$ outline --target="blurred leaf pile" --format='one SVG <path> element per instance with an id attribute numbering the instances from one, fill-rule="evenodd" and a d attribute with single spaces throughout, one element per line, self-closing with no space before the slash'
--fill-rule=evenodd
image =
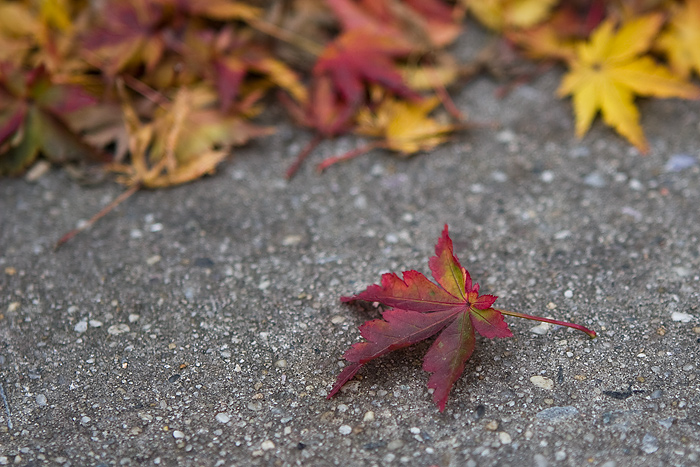
<path id="1" fill-rule="evenodd" d="M 365 147 L 320 163 L 320 169 L 378 146 L 407 156 L 439 145 L 466 123 L 445 89 L 486 70 L 516 82 L 520 75 L 512 57 L 561 62 L 568 70 L 558 91 L 560 96 L 572 96 L 577 136 L 585 134 L 599 111 L 604 121 L 643 152 L 648 150 L 634 100 L 636 95 L 699 99 L 700 89 L 689 81 L 700 73 L 700 0 L 458 0 L 247 0 L 10 0 L 0 3 L 0 175 L 22 175 L 40 156 L 55 164 L 79 166 L 98 161 L 129 187 L 155 188 L 184 183 L 212 172 L 233 148 L 274 130 L 255 123 L 255 118 L 277 100 L 296 122 L 317 134 L 290 168 L 289 177 L 320 140 L 350 131 L 378 139 Z M 447 50 L 463 29 L 467 15 L 494 31 L 494 43 L 473 63 L 458 63 Z M 445 115 L 429 116 L 441 104 Z"/>

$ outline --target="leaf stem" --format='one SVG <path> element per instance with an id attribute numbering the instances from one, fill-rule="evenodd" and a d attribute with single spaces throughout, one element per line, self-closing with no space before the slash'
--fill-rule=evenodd
<path id="1" fill-rule="evenodd" d="M 312 151 L 320 144 L 323 139 L 323 135 L 317 134 L 306 146 L 298 155 L 296 159 L 292 164 L 287 170 L 285 176 L 287 180 L 290 180 L 296 173 L 301 166 L 303 162 Z"/>
<path id="2" fill-rule="evenodd" d="M 78 234 L 91 226 L 100 219 L 106 215 L 123 202 L 139 190 L 141 187 L 141 183 L 136 183 L 129 188 L 129 189 L 122 193 L 85 223 L 79 227 L 72 230 L 67 233 L 57 241 L 54 247 L 54 251 L 55 251 Z"/>
<path id="3" fill-rule="evenodd" d="M 330 157 L 325 159 L 317 165 L 317 171 L 320 172 L 337 163 L 352 159 L 364 154 L 374 149 L 385 147 L 385 141 L 376 141 L 359 147 L 349 151 L 339 156 Z"/>
<path id="4" fill-rule="evenodd" d="M 596 332 L 583 326 L 577 324 L 560 321 L 521 313 L 498 309 L 494 309 L 497 311 L 505 315 L 507 315 L 522 318 L 549 323 L 562 326 L 570 327 L 576 329 L 585 333 L 592 338 L 596 338 L 597 336 Z"/>

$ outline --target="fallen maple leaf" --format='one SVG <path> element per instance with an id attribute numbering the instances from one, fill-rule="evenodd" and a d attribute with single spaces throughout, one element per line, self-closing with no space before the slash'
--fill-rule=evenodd
<path id="1" fill-rule="evenodd" d="M 383 137 L 383 139 L 348 152 L 342 155 L 325 159 L 317 166 L 318 170 L 323 170 L 336 163 L 356 157 L 376 148 L 385 148 L 406 156 L 422 151 L 430 150 L 447 140 L 450 133 L 464 126 L 459 124 L 441 123 L 427 115 L 441 102 L 439 98 L 435 97 L 417 102 L 408 102 L 386 97 L 375 112 L 365 109 L 361 110 L 358 116 L 358 125 L 355 131 L 360 134 Z"/>
<path id="2" fill-rule="evenodd" d="M 462 0 L 479 21 L 490 28 L 495 30 L 500 31 L 508 27 L 531 27 L 544 20 L 557 0 Z"/>
<path id="3" fill-rule="evenodd" d="M 658 48 L 666 53 L 671 67 L 678 76 L 687 78 L 693 68 L 700 76 L 700 0 L 688 0 L 681 6 L 677 4 L 673 6 L 673 12 L 668 27 L 659 37 L 657 41 Z"/>
<path id="4" fill-rule="evenodd" d="M 580 138 L 587 132 L 597 111 L 601 110 L 604 121 L 615 129 L 643 152 L 648 152 L 648 144 L 639 123 L 639 114 L 634 104 L 634 94 L 663 97 L 677 97 L 691 99 L 700 98 L 700 88 L 690 84 L 675 76 L 666 68 L 656 63 L 651 57 L 643 55 L 649 48 L 663 21 L 662 14 L 649 14 L 625 23 L 616 33 L 612 20 L 606 20 L 594 31 L 589 42 L 578 42 L 576 58 L 569 62 L 570 72 L 564 77 L 558 92 L 560 96 L 573 95 L 573 103 L 576 116 L 576 133 Z"/>
<path id="5" fill-rule="evenodd" d="M 17 175 L 34 162 L 40 152 L 53 162 L 60 163 L 77 160 L 103 160 L 102 155 L 83 141 L 80 137 L 72 133 L 66 124 L 66 116 L 73 112 L 94 104 L 95 98 L 78 86 L 57 84 L 52 81 L 52 77 L 43 65 L 24 72 L 8 64 L 0 64 L 0 174 Z"/>
<path id="6" fill-rule="evenodd" d="M 503 314 L 571 327 L 583 331 L 594 339 L 596 332 L 579 325 L 492 308 L 497 297 L 492 295 L 479 295 L 479 285 L 473 282 L 468 272 L 453 254 L 453 246 L 446 225 L 435 247 L 436 256 L 430 257 L 429 266 L 437 284 L 430 281 L 422 274 L 413 270 L 403 272 L 403 280 L 394 273 L 383 274 L 381 285 L 371 285 L 364 291 L 351 297 L 341 297 L 342 302 L 352 302 L 358 300 L 381 303 L 392 308 L 383 312 L 383 319 L 368 321 L 360 327 L 361 335 L 368 341 L 353 344 L 344 354 L 344 358 L 350 362 L 338 376 L 328 398 L 336 394 L 358 371 L 364 364 L 382 355 L 440 334 L 425 355 L 423 369 L 432 373 L 427 386 L 434 389 L 433 398 L 440 411 L 444 410 L 451 388 L 463 372 L 466 361 L 470 358 L 475 346 L 475 330 L 485 338 L 511 337 L 512 333 L 503 319 Z"/>
<path id="7" fill-rule="evenodd" d="M 405 98 L 417 100 L 420 96 L 405 84 L 402 77 L 392 60 L 399 57 L 403 57 L 411 53 L 411 49 L 398 40 L 390 36 L 357 29 L 353 29 L 343 34 L 326 48 L 315 65 L 313 72 L 316 77 L 329 76 L 338 92 L 343 98 L 349 108 L 356 109 L 363 101 L 364 82 L 371 82 L 379 84 Z"/>

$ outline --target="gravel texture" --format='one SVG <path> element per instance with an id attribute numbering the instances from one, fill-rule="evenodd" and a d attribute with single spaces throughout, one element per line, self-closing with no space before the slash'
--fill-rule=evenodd
<path id="1" fill-rule="evenodd" d="M 282 179 L 286 167 L 311 136 L 303 130 L 282 124 L 276 134 L 240 150 L 215 176 L 181 187 L 137 194 L 57 252 L 53 243 L 124 190 L 113 183 L 83 188 L 55 169 L 34 182 L 1 179 L 0 183 L 0 465 L 213 465 L 602 466 L 687 466 L 700 464 L 700 312 L 697 305 L 700 292 L 700 110 L 696 102 L 641 101 L 642 123 L 653 149 L 644 157 L 598 121 L 582 141 L 574 139 L 570 102 L 553 97 L 562 70 L 551 70 L 497 99 L 498 82 L 481 78 L 454 92 L 457 105 L 478 121 L 499 121 L 500 128 L 472 130 L 429 154 L 404 160 L 379 151 L 316 175 L 312 163 L 363 142 L 351 136 L 323 143 L 293 181 Z M 342 364 L 342 352 L 360 337 L 356 326 L 380 315 L 376 309 L 342 305 L 338 297 L 360 291 L 388 271 L 427 270 L 427 260 L 445 223 L 449 224 L 457 255 L 486 292 L 498 295 L 500 307 L 576 322 L 597 330 L 598 340 L 569 329 L 506 317 L 515 338 L 477 341 L 477 347 L 442 414 L 432 402 L 420 360 L 428 344 L 391 354 L 370 365 L 334 399 L 325 398 Z M 466 39 L 461 55 L 478 50 Z"/>

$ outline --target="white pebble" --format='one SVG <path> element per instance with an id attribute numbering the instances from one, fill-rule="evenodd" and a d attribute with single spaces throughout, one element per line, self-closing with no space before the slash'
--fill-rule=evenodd
<path id="1" fill-rule="evenodd" d="M 47 397 L 43 394 L 37 394 L 35 400 L 38 406 L 46 406 L 47 404 Z"/>
<path id="2" fill-rule="evenodd" d="M 74 331 L 78 333 L 82 333 L 86 331 L 88 327 L 88 323 L 86 320 L 82 320 L 76 324 L 74 328 Z"/>
<path id="3" fill-rule="evenodd" d="M 130 327 L 128 325 L 121 323 L 123 324 L 117 324 L 113 325 L 108 328 L 107 333 L 113 335 L 117 335 L 125 333 L 130 331 Z"/>
<path id="4" fill-rule="evenodd" d="M 352 428 L 348 425 L 341 425 L 339 428 L 339 432 L 343 435 L 347 435 L 351 433 L 352 432 Z"/>
<path id="5" fill-rule="evenodd" d="M 531 328 L 530 331 L 531 332 L 536 334 L 541 335 L 547 334 L 551 327 L 552 326 L 548 323 L 544 323 L 544 322 L 540 324 Z"/>
<path id="6" fill-rule="evenodd" d="M 550 390 L 554 388 L 554 383 L 551 379 L 538 375 L 530 377 L 530 381 L 536 386 L 545 389 Z"/>
<path id="7" fill-rule="evenodd" d="M 218 413 L 216 416 L 216 420 L 219 422 L 224 424 L 229 422 L 230 421 L 230 417 L 228 414 L 224 413 Z"/>
<path id="8" fill-rule="evenodd" d="M 371 422 L 375 420 L 375 415 L 373 411 L 368 411 L 364 414 L 363 421 L 366 422 Z"/>
<path id="9" fill-rule="evenodd" d="M 269 440 L 266 440 L 261 443 L 261 448 L 263 451 L 267 451 L 275 448 L 275 445 L 273 441 Z"/>
<path id="10" fill-rule="evenodd" d="M 686 313 L 678 312 L 673 312 L 671 316 L 671 320 L 679 322 L 678 321 L 686 323 L 692 321 L 694 317 L 691 315 Z"/>
<path id="11" fill-rule="evenodd" d="M 573 291 L 571 290 L 567 290 L 564 292 L 564 296 L 567 298 L 572 298 L 573 296 Z"/>
<path id="12" fill-rule="evenodd" d="M 182 431 L 176 430 L 174 432 L 173 430 L 172 436 L 176 439 L 181 439 L 185 437 L 184 433 Z"/>
<path id="13" fill-rule="evenodd" d="M 140 315 L 136 314 L 130 314 L 128 317 L 128 319 L 130 323 L 134 323 L 140 319 Z"/>
<path id="14" fill-rule="evenodd" d="M 512 440 L 511 436 L 506 432 L 500 432 L 499 435 L 499 439 L 501 443 L 501 444 L 508 445 L 506 444 L 511 444 Z"/>
<path id="15" fill-rule="evenodd" d="M 146 261 L 147 265 L 152 266 L 159 262 L 162 259 L 160 255 L 155 255 L 146 259 Z"/>
<path id="16" fill-rule="evenodd" d="M 299 244 L 303 239 L 304 238 L 300 235 L 287 235 L 282 241 L 282 245 L 285 246 L 293 246 Z"/>
<path id="17" fill-rule="evenodd" d="M 98 320 L 89 320 L 89 326 L 94 328 L 98 328 L 102 326 L 104 324 L 100 321 Z"/>
<path id="18" fill-rule="evenodd" d="M 417 427 L 411 427 L 410 430 L 411 433 L 414 434 L 419 434 L 421 430 Z"/>

